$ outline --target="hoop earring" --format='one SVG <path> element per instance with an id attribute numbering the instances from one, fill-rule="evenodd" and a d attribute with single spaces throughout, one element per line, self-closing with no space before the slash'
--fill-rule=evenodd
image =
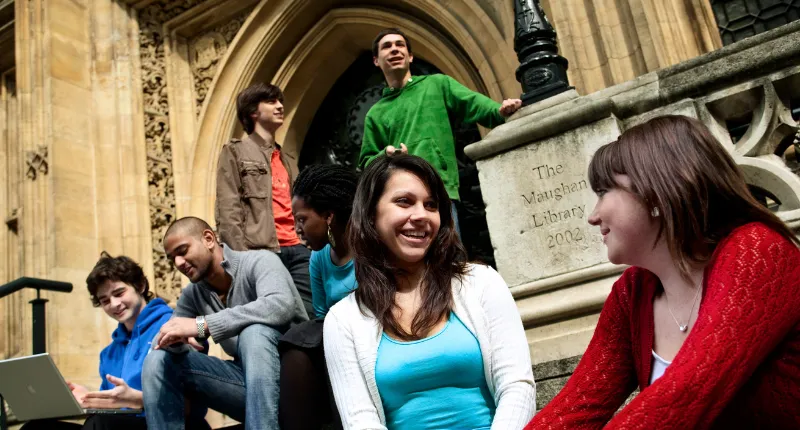
<path id="1" fill-rule="evenodd" d="M 330 225 L 328 225 L 328 229 L 327 234 L 329 242 L 332 248 L 336 246 L 336 243 L 330 227 Z"/>
<path id="2" fill-rule="evenodd" d="M 658 207 L 654 207 L 651 211 L 651 216 L 654 217 L 658 217 L 660 216 L 660 212 Z"/>

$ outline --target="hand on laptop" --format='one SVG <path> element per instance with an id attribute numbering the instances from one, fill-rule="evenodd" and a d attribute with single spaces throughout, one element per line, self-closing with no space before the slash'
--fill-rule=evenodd
<path id="1" fill-rule="evenodd" d="M 139 409 L 143 408 L 143 399 L 141 391 L 129 387 L 123 379 L 110 375 L 106 375 L 106 379 L 115 386 L 112 390 L 107 390 L 88 392 L 83 396 L 83 400 L 79 401 L 82 407 L 86 408 L 103 409 L 113 409 L 126 408 Z"/>
<path id="2" fill-rule="evenodd" d="M 87 388 L 81 385 L 72 383 L 73 382 L 67 381 L 66 382 L 73 395 L 80 405 L 82 404 L 84 396 L 90 391 Z"/>
<path id="3" fill-rule="evenodd" d="M 194 338 L 198 333 L 196 320 L 193 318 L 179 317 L 175 317 L 166 322 L 161 328 L 155 340 L 156 344 L 153 349 L 159 349 L 164 348 L 176 343 L 186 343 L 199 351 L 203 351 L 203 346 Z"/>

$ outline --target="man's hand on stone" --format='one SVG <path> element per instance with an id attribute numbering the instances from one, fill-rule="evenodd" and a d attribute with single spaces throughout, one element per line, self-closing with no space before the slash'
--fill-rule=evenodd
<path id="1" fill-rule="evenodd" d="M 405 144 L 404 143 L 400 143 L 400 149 L 398 150 L 395 146 L 391 145 L 390 145 L 385 148 L 385 152 L 387 156 L 391 156 L 397 154 L 408 154 L 408 150 Z"/>
<path id="2" fill-rule="evenodd" d="M 158 349 L 166 347 L 175 343 L 187 343 L 199 351 L 203 347 L 193 338 L 198 334 L 196 321 L 194 318 L 176 317 L 171 319 L 162 326 L 156 338 L 154 349 Z"/>
<path id="3" fill-rule="evenodd" d="M 499 109 L 499 113 L 504 117 L 508 117 L 517 111 L 521 106 L 523 102 L 519 99 L 505 99 L 502 103 Z"/>

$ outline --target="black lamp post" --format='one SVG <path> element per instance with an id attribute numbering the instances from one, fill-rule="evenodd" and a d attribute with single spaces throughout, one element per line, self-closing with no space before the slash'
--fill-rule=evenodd
<path id="1" fill-rule="evenodd" d="M 529 105 L 573 88 L 569 86 L 567 75 L 568 61 L 558 54 L 555 30 L 547 19 L 541 6 L 539 0 L 514 0 L 515 20 L 515 33 L 514 48 L 517 54 L 520 65 L 516 72 L 516 79 L 522 84 L 523 92 L 521 98 L 524 105 Z"/>

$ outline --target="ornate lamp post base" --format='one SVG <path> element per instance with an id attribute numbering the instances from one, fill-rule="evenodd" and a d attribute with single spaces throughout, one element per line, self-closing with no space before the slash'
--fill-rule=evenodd
<path id="1" fill-rule="evenodd" d="M 524 105 L 529 105 L 573 88 L 569 86 L 567 74 L 568 62 L 565 58 L 559 55 L 556 40 L 556 32 L 547 19 L 540 5 L 538 0 L 515 0 L 515 40 L 514 45 L 521 65 L 516 72 L 516 79 L 521 83 L 523 90 L 521 98 Z"/>

